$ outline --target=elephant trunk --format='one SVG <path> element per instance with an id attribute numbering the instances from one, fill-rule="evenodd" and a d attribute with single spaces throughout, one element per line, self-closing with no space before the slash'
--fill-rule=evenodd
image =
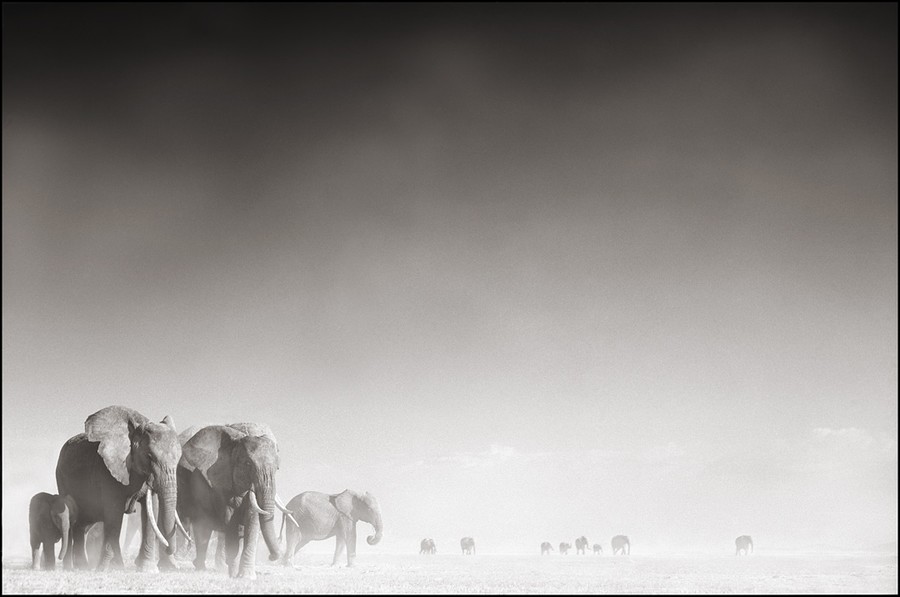
<path id="1" fill-rule="evenodd" d="M 282 550 L 276 534 L 274 513 L 276 509 L 274 483 L 261 484 L 255 486 L 248 497 L 253 496 L 254 491 L 259 492 L 255 499 L 258 499 L 258 506 L 266 512 L 259 514 L 260 529 L 270 554 L 269 561 L 275 561 L 281 558 L 282 554 Z"/>
<path id="2" fill-rule="evenodd" d="M 177 494 L 174 473 L 170 482 L 161 483 L 158 488 L 159 518 L 158 523 L 161 531 L 167 539 L 168 545 L 165 552 L 169 555 L 174 555 L 176 548 L 175 534 L 177 529 L 176 524 L 176 510 Z"/>
<path id="3" fill-rule="evenodd" d="M 383 534 L 383 526 L 382 517 L 380 511 L 376 509 L 373 510 L 374 518 L 372 524 L 375 529 L 375 534 L 368 536 L 366 540 L 369 545 L 375 545 L 381 541 Z"/>

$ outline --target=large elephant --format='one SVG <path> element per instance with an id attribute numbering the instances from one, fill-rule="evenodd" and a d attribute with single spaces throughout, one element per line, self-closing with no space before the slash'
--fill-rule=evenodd
<path id="1" fill-rule="evenodd" d="M 743 552 L 743 555 L 749 555 L 753 550 L 753 544 L 752 537 L 748 535 L 743 535 L 736 538 L 735 541 L 736 550 L 735 554 L 736 556 Z"/>
<path id="2" fill-rule="evenodd" d="M 211 531 L 225 532 L 225 556 L 230 576 L 255 578 L 256 547 L 260 530 L 270 553 L 269 560 L 278 560 L 282 554 L 275 532 L 274 508 L 286 509 L 276 494 L 275 475 L 280 465 L 277 443 L 268 426 L 255 422 L 229 425 L 208 425 L 199 430 L 182 446 L 182 457 L 177 467 L 178 487 L 178 512 L 191 519 L 197 553 L 194 563 L 196 569 L 204 569 Z M 243 535 L 243 549 L 239 546 Z"/>
<path id="3" fill-rule="evenodd" d="M 172 558 L 175 547 L 174 536 L 177 528 L 186 533 L 176 514 L 177 488 L 175 472 L 181 453 L 174 424 L 168 415 L 159 423 L 152 422 L 139 412 L 123 406 L 109 406 L 91 415 L 84 422 L 85 432 L 70 438 L 63 446 L 59 455 L 56 472 L 59 493 L 73 496 L 79 510 L 79 520 L 72 526 L 73 544 L 71 551 L 75 568 L 87 568 L 87 560 L 84 548 L 85 528 L 97 522 L 103 522 L 104 546 L 98 568 L 124 567 L 119 540 L 124 513 L 131 511 L 139 499 L 146 505 L 142 511 L 142 542 L 137 564 L 140 569 L 155 569 L 157 538 L 166 551 L 159 554 L 159 567 L 175 568 Z M 159 497 L 159 523 L 151 510 L 154 491 Z"/>
<path id="4" fill-rule="evenodd" d="M 41 549 L 43 545 L 43 569 L 55 569 L 55 543 L 61 539 L 62 543 L 58 559 L 63 560 L 71 549 L 73 537 L 69 530 L 78 521 L 78 508 L 73 497 L 66 495 L 57 495 L 41 492 L 32 497 L 29 507 L 29 520 L 30 542 L 32 550 L 32 569 L 38 569 Z M 71 565 L 71 558 L 66 562 Z"/>
<path id="5" fill-rule="evenodd" d="M 436 545 L 433 538 L 424 538 L 420 543 L 420 554 L 432 555 L 436 554 Z"/>
<path id="6" fill-rule="evenodd" d="M 357 522 L 361 520 L 374 526 L 375 534 L 367 537 L 367 544 L 376 545 L 383 537 L 383 523 L 380 507 L 375 497 L 367 492 L 362 493 L 348 489 L 340 493 L 331 495 L 314 491 L 301 492 L 287 503 L 287 511 L 293 515 L 295 523 L 286 524 L 287 514 L 282 518 L 282 525 L 286 525 L 286 546 L 282 561 L 285 566 L 291 566 L 294 554 L 310 541 L 327 539 L 333 536 L 337 539 L 332 565 L 338 565 L 339 558 L 345 547 L 347 551 L 347 567 L 353 567 L 356 554 Z"/>
<path id="7" fill-rule="evenodd" d="M 615 556 L 620 550 L 623 555 L 630 555 L 630 541 L 628 537 L 623 535 L 617 535 L 611 538 L 612 552 Z"/>
<path id="8" fill-rule="evenodd" d="M 549 554 L 550 552 L 554 551 L 552 546 L 551 543 L 545 541 L 541 543 L 541 555 Z"/>
<path id="9" fill-rule="evenodd" d="M 463 537 L 460 541 L 461 548 L 464 555 L 473 555 L 476 553 L 475 548 L 475 543 L 473 537 Z"/>
<path id="10" fill-rule="evenodd" d="M 598 544 L 598 543 L 593 545 L 593 552 L 595 555 L 600 554 L 602 554 L 602 548 L 601 544 Z"/>
<path id="11" fill-rule="evenodd" d="M 589 544 L 589 540 L 585 536 L 581 536 L 575 540 L 576 554 L 586 554 L 586 549 Z"/>
<path id="12" fill-rule="evenodd" d="M 559 545 L 559 553 L 562 555 L 567 555 L 568 551 L 572 547 L 570 543 L 565 542 L 561 542 Z"/>

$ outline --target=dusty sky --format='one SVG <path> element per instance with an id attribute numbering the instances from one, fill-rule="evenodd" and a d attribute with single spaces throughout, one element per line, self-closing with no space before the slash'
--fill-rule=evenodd
<path id="1" fill-rule="evenodd" d="M 752 534 L 761 550 L 875 546 L 897 541 L 897 6 L 882 5 L 676 6 L 633 5 L 37 6 L 3 5 L 3 554 L 26 553 L 26 502 L 35 491 L 54 491 L 57 451 L 92 412 L 111 404 L 129 405 L 157 421 L 170 414 L 178 426 L 254 420 L 271 424 L 282 450 L 279 490 L 286 500 L 303 490 L 367 489 L 380 498 L 387 526 L 382 551 L 411 551 L 425 535 L 435 537 L 440 552 L 456 552 L 459 536 L 474 535 L 480 551 L 537 552 L 539 542 L 631 535 L 635 551 L 694 549 L 731 554 L 735 535 Z"/>

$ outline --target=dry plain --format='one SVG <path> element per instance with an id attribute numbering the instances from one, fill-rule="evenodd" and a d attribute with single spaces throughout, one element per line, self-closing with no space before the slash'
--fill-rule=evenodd
<path id="1" fill-rule="evenodd" d="M 471 557 L 453 554 L 431 556 L 362 553 L 355 568 L 331 568 L 328 554 L 299 554 L 294 569 L 259 563 L 256 580 L 235 580 L 218 571 L 195 572 L 188 561 L 177 571 L 152 574 L 135 572 L 131 564 L 125 570 L 102 573 L 83 571 L 32 571 L 26 558 L 3 558 L 2 593 L 505 593 L 599 594 L 610 593 L 897 593 L 897 555 L 872 554 L 788 555 L 757 554 L 737 558 L 732 555 L 632 555 L 627 557 L 511 555 L 481 554 Z"/>

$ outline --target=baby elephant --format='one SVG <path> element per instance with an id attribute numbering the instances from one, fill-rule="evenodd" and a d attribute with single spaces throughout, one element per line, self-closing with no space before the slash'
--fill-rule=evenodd
<path id="1" fill-rule="evenodd" d="M 61 539 L 62 543 L 59 559 L 64 561 L 65 568 L 71 568 L 71 556 L 74 537 L 70 531 L 78 519 L 78 508 L 73 498 L 68 495 L 62 496 L 41 492 L 34 495 L 30 503 L 29 512 L 30 540 L 32 551 L 32 569 L 38 569 L 39 552 L 43 543 L 43 569 L 55 569 L 54 550 L 55 543 Z"/>

